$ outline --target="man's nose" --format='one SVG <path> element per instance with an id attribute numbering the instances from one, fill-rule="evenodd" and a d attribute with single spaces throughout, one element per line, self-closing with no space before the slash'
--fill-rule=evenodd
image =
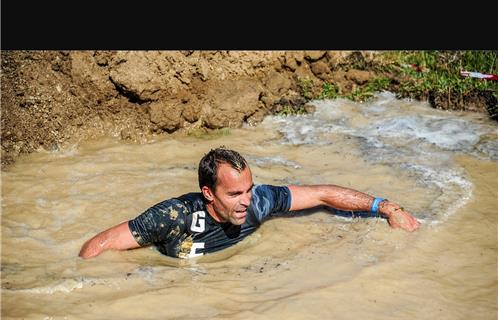
<path id="1" fill-rule="evenodd" d="M 252 196 L 252 193 L 250 192 L 247 193 L 243 195 L 241 200 L 241 204 L 247 207 L 249 206 Z"/>

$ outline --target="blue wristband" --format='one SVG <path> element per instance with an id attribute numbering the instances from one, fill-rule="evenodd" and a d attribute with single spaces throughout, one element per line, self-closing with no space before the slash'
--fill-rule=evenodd
<path id="1" fill-rule="evenodd" d="M 378 213 L 378 207 L 380 203 L 381 202 L 385 200 L 386 199 L 376 197 L 373 202 L 370 210 L 373 213 Z"/>

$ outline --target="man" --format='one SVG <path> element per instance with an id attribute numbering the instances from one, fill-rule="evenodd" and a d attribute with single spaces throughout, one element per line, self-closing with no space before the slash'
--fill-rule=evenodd
<path id="1" fill-rule="evenodd" d="M 412 231 L 419 227 L 419 222 L 400 206 L 385 199 L 377 198 L 355 190 L 334 185 L 292 185 L 286 186 L 254 185 L 250 168 L 244 158 L 236 151 L 221 147 L 212 150 L 201 159 L 198 170 L 200 193 L 191 193 L 160 202 L 133 219 L 119 224 L 98 234 L 89 240 L 82 246 L 79 256 L 86 259 L 96 256 L 109 249 L 125 250 L 154 244 L 161 253 L 172 257 L 189 258 L 220 250 L 237 243 L 256 230 L 263 221 L 277 214 L 324 205 L 341 210 L 354 211 L 369 211 L 375 214 L 379 213 L 387 218 L 391 227 Z"/>

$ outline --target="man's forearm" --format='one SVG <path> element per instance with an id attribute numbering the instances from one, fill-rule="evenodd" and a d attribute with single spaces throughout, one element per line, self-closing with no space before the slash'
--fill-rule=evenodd
<path id="1" fill-rule="evenodd" d="M 335 185 L 320 185 L 300 186 L 290 185 L 289 188 L 291 192 L 291 205 L 290 210 L 300 210 L 315 207 L 321 205 L 326 205 L 340 210 L 349 211 L 371 211 L 375 197 L 359 191 L 352 189 Z M 401 228 L 408 231 L 415 231 L 419 226 L 419 222 L 410 214 L 401 207 L 395 203 L 386 200 L 378 203 L 378 213 L 386 217 L 390 226 L 394 228 Z"/>
<path id="2" fill-rule="evenodd" d="M 293 199 L 291 207 L 291 210 L 299 210 L 322 205 L 326 205 L 340 210 L 351 211 L 370 211 L 374 198 L 374 197 L 362 192 L 352 189 L 335 185 L 307 185 L 302 186 L 289 186 Z"/>
<path id="3" fill-rule="evenodd" d="M 349 188 L 332 185 L 327 185 L 329 186 L 325 186 L 325 192 L 322 197 L 322 201 L 327 205 L 341 210 L 352 211 L 370 211 L 373 202 L 375 197 L 359 191 Z"/>

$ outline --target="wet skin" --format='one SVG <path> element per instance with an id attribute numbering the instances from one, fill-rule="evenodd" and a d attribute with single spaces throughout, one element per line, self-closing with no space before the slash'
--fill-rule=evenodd
<path id="1" fill-rule="evenodd" d="M 207 208 L 208 212 L 216 221 L 224 223 L 229 222 L 235 225 L 241 225 L 246 221 L 247 210 L 252 198 L 252 193 L 253 183 L 251 170 L 248 166 L 240 171 L 231 167 L 229 164 L 223 163 L 219 165 L 217 174 L 218 178 L 215 190 L 205 186 L 202 189 L 204 196 L 208 201 Z"/>

